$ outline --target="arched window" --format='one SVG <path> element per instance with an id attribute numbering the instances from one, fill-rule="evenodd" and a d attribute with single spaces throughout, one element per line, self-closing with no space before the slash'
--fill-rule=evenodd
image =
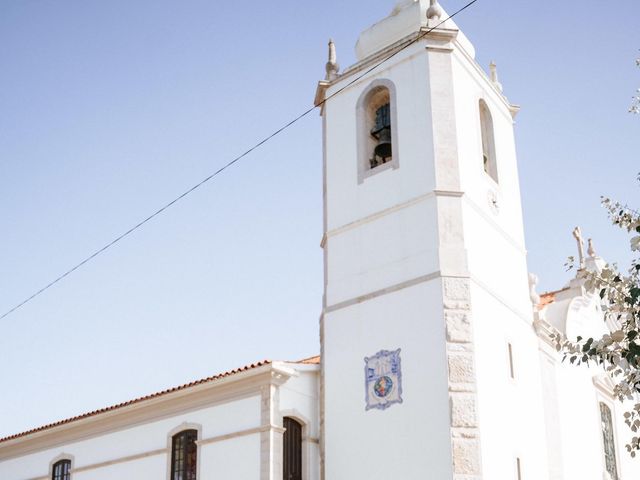
<path id="1" fill-rule="evenodd" d="M 495 149 L 494 131 L 492 117 L 488 107 L 485 101 L 481 99 L 479 102 L 479 107 L 482 147 L 482 157 L 484 170 L 497 184 L 498 180 L 498 174 Z"/>
<path id="2" fill-rule="evenodd" d="M 286 416 L 283 420 L 285 431 L 283 437 L 283 480 L 302 480 L 302 425 L 294 419 Z"/>
<path id="3" fill-rule="evenodd" d="M 605 462 L 605 467 L 612 480 L 618 480 L 615 445 L 614 435 L 611 410 L 608 405 L 600 401 L 600 410 L 604 452 Z"/>
<path id="4" fill-rule="evenodd" d="M 196 480 L 197 464 L 197 447 L 196 443 L 197 437 L 197 430 L 192 429 L 179 432 L 172 437 L 171 477 L 171 480 Z"/>
<path id="5" fill-rule="evenodd" d="M 381 79 L 375 81 L 362 93 L 357 105 L 358 151 L 358 167 L 359 183 L 370 174 L 391 167 L 398 168 L 397 151 L 397 135 L 395 97 L 395 91 L 393 83 L 388 80 Z"/>
<path id="6" fill-rule="evenodd" d="M 71 468 L 71 460 L 67 459 L 64 459 L 57 462 L 53 465 L 52 472 L 52 480 L 70 480 L 71 476 L 70 474 Z"/>

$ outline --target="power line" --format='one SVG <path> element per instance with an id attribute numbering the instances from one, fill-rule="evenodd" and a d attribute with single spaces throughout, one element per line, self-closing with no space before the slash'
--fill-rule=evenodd
<path id="1" fill-rule="evenodd" d="M 247 150 L 196 184 L 114 239 L 40 289 L 0 316 L 0 320 L 5 318 L 59 282 L 110 248 L 196 190 L 239 161 L 305 117 L 317 108 L 323 105 L 329 100 L 351 86 L 358 81 L 407 48 L 419 41 L 435 29 L 476 3 L 479 0 L 473 0 L 434 26 L 422 32 L 418 32 L 417 36 L 411 41 L 369 68 L 319 103 L 308 109 L 270 134 Z"/>

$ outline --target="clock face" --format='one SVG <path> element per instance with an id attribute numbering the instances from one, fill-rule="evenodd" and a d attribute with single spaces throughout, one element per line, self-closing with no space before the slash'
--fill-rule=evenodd
<path id="1" fill-rule="evenodd" d="M 489 190 L 487 194 L 487 197 L 489 205 L 493 213 L 497 215 L 499 213 L 499 209 L 500 207 L 497 193 L 493 190 Z"/>

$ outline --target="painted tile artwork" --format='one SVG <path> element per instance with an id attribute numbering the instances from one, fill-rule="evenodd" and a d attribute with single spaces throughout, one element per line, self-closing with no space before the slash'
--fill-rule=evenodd
<path id="1" fill-rule="evenodd" d="M 401 348 L 394 351 L 382 350 L 371 357 L 364 357 L 365 365 L 366 411 L 374 408 L 383 410 L 396 403 L 402 403 L 402 390 L 401 361 L 400 356 Z"/>

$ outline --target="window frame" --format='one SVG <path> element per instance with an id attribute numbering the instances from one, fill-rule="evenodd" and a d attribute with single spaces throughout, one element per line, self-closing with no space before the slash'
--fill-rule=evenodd
<path id="1" fill-rule="evenodd" d="M 601 444 L 601 449 L 603 461 L 604 472 L 608 473 L 611 476 L 612 480 L 620 480 L 620 464 L 618 454 L 616 429 L 615 424 L 615 408 L 602 398 L 599 398 L 597 403 L 598 407 L 598 415 Z M 603 411 L 603 407 L 607 409 L 609 414 L 610 428 L 610 432 L 613 449 L 612 455 L 614 464 L 615 476 L 611 475 L 607 467 L 607 449 L 605 439 Z"/>
<path id="2" fill-rule="evenodd" d="M 189 431 L 195 431 L 196 461 L 196 473 L 195 478 L 197 479 L 201 478 L 200 468 L 201 458 L 200 440 L 202 439 L 202 425 L 193 423 L 184 422 L 167 433 L 166 476 L 167 480 L 174 480 L 174 439 L 179 435 Z"/>
<path id="3" fill-rule="evenodd" d="M 391 169 L 397 169 L 400 165 L 399 160 L 400 154 L 398 136 L 397 96 L 395 84 L 391 80 L 384 78 L 372 80 L 359 96 L 356 106 L 357 163 L 357 172 L 358 184 L 363 183 L 365 179 L 383 171 Z M 370 162 L 370 122 L 369 118 L 370 102 L 383 88 L 388 91 L 390 110 L 392 154 L 391 160 L 375 167 L 371 169 Z"/>
<path id="4" fill-rule="evenodd" d="M 319 439 L 312 437 L 311 421 L 297 409 L 285 409 L 280 411 L 280 425 L 284 425 L 284 418 L 288 417 L 294 420 L 300 424 L 302 428 L 301 432 L 302 436 L 301 440 L 302 458 L 302 480 L 307 480 L 313 477 L 312 472 L 312 467 L 314 455 L 314 446 L 319 446 Z M 284 449 L 282 451 L 282 475 L 284 478 Z M 284 432 L 282 438 L 282 447 L 284 448 Z"/>
<path id="5" fill-rule="evenodd" d="M 486 99 L 480 97 L 477 102 L 478 110 L 480 141 L 481 164 L 482 170 L 487 178 L 489 178 L 497 185 L 499 185 L 500 179 L 497 156 L 496 143 L 495 128 L 492 114 Z M 485 152 L 487 160 L 485 160 Z"/>
<path id="6" fill-rule="evenodd" d="M 73 458 L 71 455 L 62 454 L 55 458 L 50 462 L 49 479 L 54 480 L 69 480 L 72 478 Z M 67 471 L 61 472 L 61 476 L 57 476 L 56 472 L 57 466 L 68 465 Z"/>

